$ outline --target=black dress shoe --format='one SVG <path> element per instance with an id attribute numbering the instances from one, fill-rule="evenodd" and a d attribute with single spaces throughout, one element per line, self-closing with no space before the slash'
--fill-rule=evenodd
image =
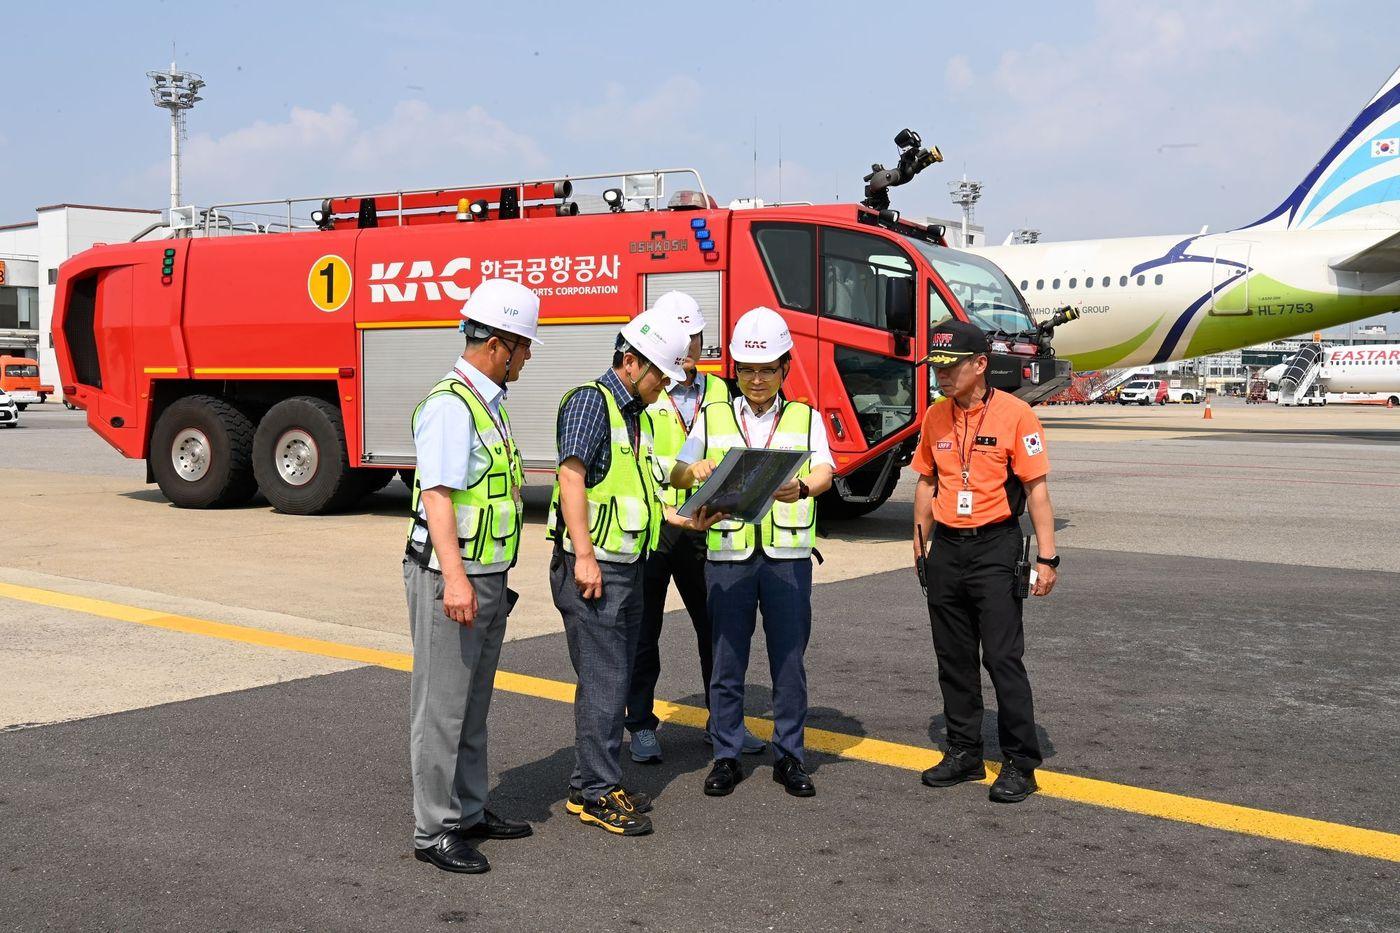
<path id="1" fill-rule="evenodd" d="M 949 787 L 963 782 L 981 780 L 985 778 L 986 772 L 982 757 L 969 752 L 955 749 L 950 749 L 938 764 L 922 772 L 922 783 L 931 787 Z"/>
<path id="2" fill-rule="evenodd" d="M 773 777 L 776 782 L 783 784 L 785 789 L 788 794 L 799 797 L 812 797 L 816 793 L 814 783 L 799 760 L 792 756 L 785 756 L 774 765 Z"/>
<path id="3" fill-rule="evenodd" d="M 709 796 L 725 796 L 731 793 L 739 782 L 743 780 L 744 774 L 737 760 L 733 758 L 722 758 L 715 761 L 711 771 L 704 783 L 704 793 Z"/>
<path id="4" fill-rule="evenodd" d="M 989 798 L 992 802 L 1007 803 L 1020 802 L 1039 789 L 1034 777 L 1034 770 L 1022 771 L 1009 761 L 1002 765 L 1000 773 L 990 789 Z"/>
<path id="5" fill-rule="evenodd" d="M 489 810 L 484 811 L 482 820 L 471 827 L 459 828 L 460 833 L 465 837 L 471 839 L 517 839 L 531 836 L 533 831 L 529 822 L 505 819 Z"/>
<path id="6" fill-rule="evenodd" d="M 491 867 L 485 856 L 476 849 L 458 832 L 451 831 L 442 835 L 432 847 L 415 849 L 415 858 L 420 861 L 427 862 L 442 870 L 455 873 L 478 874 L 488 872 Z"/>

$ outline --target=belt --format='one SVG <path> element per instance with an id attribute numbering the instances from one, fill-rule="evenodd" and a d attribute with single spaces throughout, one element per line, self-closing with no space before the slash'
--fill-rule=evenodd
<path id="1" fill-rule="evenodd" d="M 1014 516 L 1001 521 L 981 526 L 964 528 L 950 526 L 940 523 L 935 523 L 934 531 L 936 535 L 954 540 L 987 536 L 1011 528 L 1019 528 L 1019 518 Z"/>

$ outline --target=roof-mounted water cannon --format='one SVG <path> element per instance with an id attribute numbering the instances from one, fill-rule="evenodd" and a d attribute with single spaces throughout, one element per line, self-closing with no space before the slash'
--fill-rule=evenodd
<path id="1" fill-rule="evenodd" d="M 944 159 L 937 147 L 924 148 L 919 133 L 905 127 L 894 138 L 895 145 L 900 149 L 899 161 L 893 169 L 887 169 L 880 163 L 872 164 L 872 172 L 862 179 L 866 182 L 863 206 L 882 212 L 888 210 L 890 206 L 888 189 L 908 183 L 924 169 Z"/>
<path id="2" fill-rule="evenodd" d="M 1063 306 L 1049 318 L 1036 325 L 1035 334 L 1036 342 L 1045 350 L 1050 350 L 1054 331 L 1056 327 L 1078 319 L 1081 315 L 1079 310 L 1071 306 Z"/>

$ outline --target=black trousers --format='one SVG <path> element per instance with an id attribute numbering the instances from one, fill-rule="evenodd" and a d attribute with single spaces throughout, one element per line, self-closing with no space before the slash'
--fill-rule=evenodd
<path id="1" fill-rule="evenodd" d="M 659 547 L 647 556 L 643 574 L 643 620 L 633 665 L 627 703 L 625 724 L 629 731 L 658 728 L 659 722 L 653 711 L 656 687 L 660 672 L 659 642 L 665 611 L 666 597 L 670 582 L 674 581 L 695 630 L 707 708 L 709 704 L 709 688 L 713 666 L 713 649 L 707 605 L 705 576 L 706 552 L 705 536 L 665 525 Z"/>
<path id="2" fill-rule="evenodd" d="M 1022 541 L 1018 528 L 1012 526 L 983 535 L 965 538 L 935 531 L 927 566 L 929 610 L 950 747 L 981 756 L 983 708 L 979 662 L 987 668 L 997 698 L 999 742 L 1006 758 L 1022 770 L 1035 769 L 1042 761 L 1035 728 L 1031 687 L 1022 659 L 1024 647 L 1021 600 L 1015 594 L 1015 562 L 1020 558 Z"/>

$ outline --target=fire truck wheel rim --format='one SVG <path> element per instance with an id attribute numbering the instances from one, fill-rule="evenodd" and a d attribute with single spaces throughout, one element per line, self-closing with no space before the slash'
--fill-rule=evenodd
<path id="1" fill-rule="evenodd" d="M 172 463 L 178 475 L 187 482 L 197 482 L 205 477 L 210 467 L 210 444 L 207 436 L 201 430 L 194 428 L 187 428 L 180 431 L 173 441 L 171 455 Z"/>
<path id="2" fill-rule="evenodd" d="M 306 431 L 299 429 L 292 429 L 285 432 L 279 437 L 275 449 L 274 458 L 279 474 L 283 481 L 292 486 L 300 487 L 310 482 L 316 474 L 319 461 L 318 447 L 313 437 Z"/>

